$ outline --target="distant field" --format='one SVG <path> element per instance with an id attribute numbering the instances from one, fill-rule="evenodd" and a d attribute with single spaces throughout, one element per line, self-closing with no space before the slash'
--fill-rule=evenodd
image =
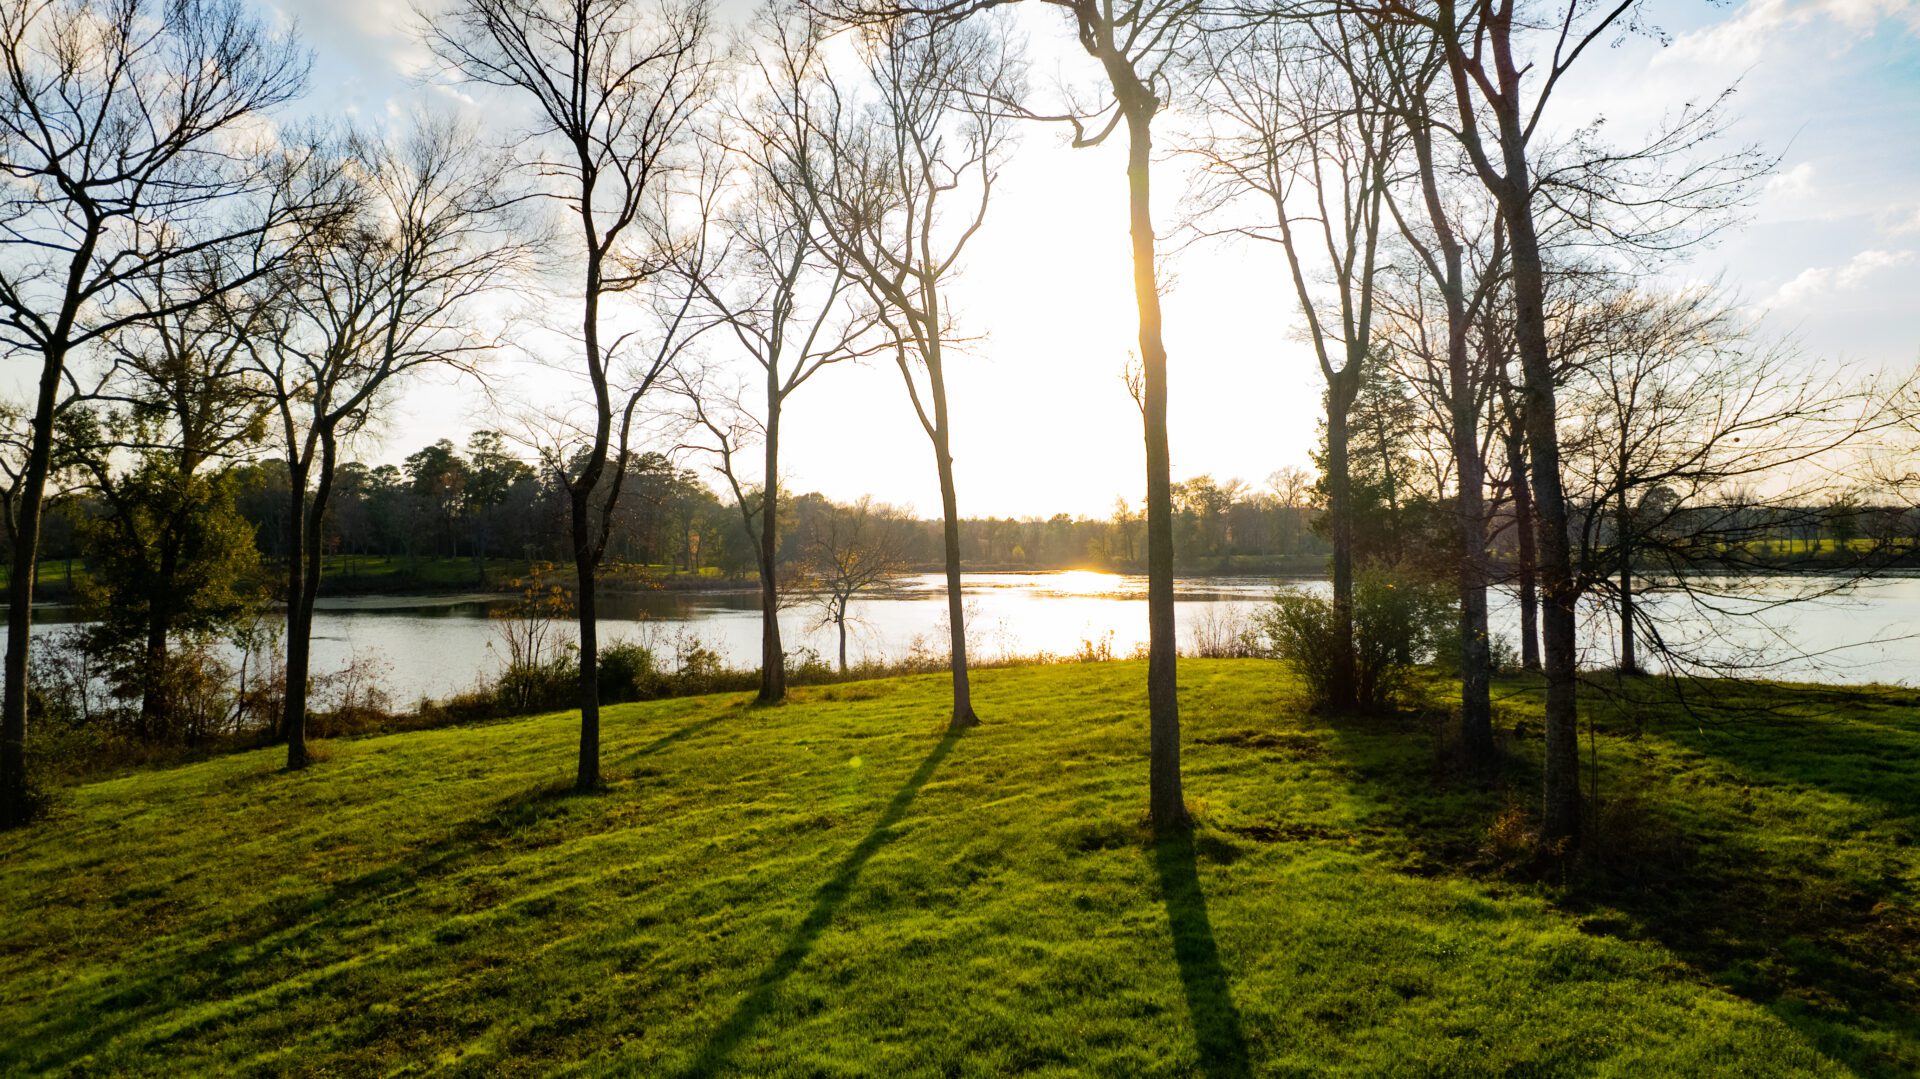
<path id="1" fill-rule="evenodd" d="M 1043 1075 L 1455 1074 L 1912 1074 L 1920 1069 L 1920 703 L 1909 690 L 1832 690 L 1766 719 L 1702 724 L 1662 712 L 1638 739 L 1601 734 L 1602 791 L 1638 793 L 1615 807 L 1605 865 L 1562 880 L 1500 867 L 1488 830 L 1507 805 L 1528 801 L 1538 727 L 1527 683 L 1505 683 L 1502 726 L 1523 725 L 1504 776 L 1466 783 L 1441 766 L 1428 720 L 1329 723 L 1299 714 L 1282 667 L 1262 661 L 1182 661 L 1187 794 L 1200 822 L 1193 839 L 1152 844 L 1141 827 L 1145 777 L 1144 665 L 1127 662 L 981 671 L 975 692 L 985 725 L 960 737 L 943 735 L 945 679 L 927 676 L 800 690 L 788 706 L 754 710 L 738 695 L 614 707 L 607 714 L 608 791 L 565 794 L 577 728 L 565 715 L 326 744 L 315 769 L 287 775 L 269 750 L 67 790 L 50 823 L 0 837 L 0 1073 L 144 1074 Z M 1727 685 L 1714 695 L 1781 707 L 1783 690 Z"/>

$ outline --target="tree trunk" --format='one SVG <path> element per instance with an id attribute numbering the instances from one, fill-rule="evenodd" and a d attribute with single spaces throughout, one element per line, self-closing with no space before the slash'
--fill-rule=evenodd
<path id="1" fill-rule="evenodd" d="M 1506 439 L 1512 486 L 1517 555 L 1516 577 L 1520 621 L 1522 664 L 1524 670 L 1538 673 L 1541 669 L 1538 623 L 1538 607 L 1534 518 L 1530 486 L 1526 473 L 1526 461 L 1523 438 L 1516 431 Z"/>
<path id="2" fill-rule="evenodd" d="M 757 553 L 759 566 L 762 615 L 761 677 L 757 703 L 771 704 L 783 701 L 786 690 L 784 655 L 778 618 L 779 600 L 777 579 L 778 459 L 780 409 L 776 368 L 768 366 L 769 396 L 767 421 L 765 427 L 765 475 L 761 509 L 761 526 Z"/>
<path id="3" fill-rule="evenodd" d="M 1631 536 L 1631 515 L 1623 482 L 1618 513 L 1617 534 L 1618 557 L 1620 561 L 1619 580 L 1619 607 L 1620 631 L 1619 674 L 1632 675 L 1642 673 L 1638 663 L 1634 621 L 1634 602 Z"/>
<path id="4" fill-rule="evenodd" d="M 1516 315 L 1516 338 L 1525 376 L 1525 412 L 1538 543 L 1538 570 L 1543 596 L 1541 624 L 1546 679 L 1543 826 L 1546 840 L 1579 843 L 1581 807 L 1577 734 L 1576 605 L 1566 503 L 1561 482 L 1556 397 L 1544 312 L 1545 275 L 1530 209 L 1529 187 L 1522 187 L 1520 195 L 1502 201 L 1509 232 Z M 1517 118 L 1502 117 L 1502 126 L 1516 128 L 1504 142 L 1512 158 L 1521 143 Z M 1509 176 L 1530 176 L 1523 159 L 1509 162 Z"/>
<path id="5" fill-rule="evenodd" d="M 1335 640 L 1327 706 L 1335 715 L 1349 713 L 1358 709 L 1358 677 L 1355 632 L 1353 529 L 1348 417 L 1357 388 L 1358 369 L 1351 366 L 1339 372 L 1327 389 L 1327 468 L 1331 538 L 1332 598 Z"/>
<path id="6" fill-rule="evenodd" d="M 290 470 L 294 492 L 291 500 L 288 619 L 286 688 L 283 728 L 287 743 L 287 768 L 304 769 L 311 761 L 306 742 L 313 611 L 322 576 L 321 547 L 325 509 L 334 470 L 336 448 L 331 430 L 323 430 L 319 436 L 321 452 L 311 500 L 306 499 L 305 490 L 309 469 Z"/>
<path id="7" fill-rule="evenodd" d="M 1492 665 L 1488 618 L 1486 534 L 1483 465 L 1479 449 L 1472 388 L 1467 370 L 1464 326 L 1449 347 L 1454 352 L 1453 433 L 1458 485 L 1456 517 L 1461 547 L 1459 570 L 1461 665 L 1461 733 L 1468 752 L 1476 761 L 1490 761 L 1494 754 L 1491 708 L 1491 683 Z"/>
<path id="8" fill-rule="evenodd" d="M 844 675 L 848 671 L 847 654 L 846 601 L 843 596 L 837 603 L 834 618 L 838 635 L 838 656 L 840 673 Z"/>
<path id="9" fill-rule="evenodd" d="M 12 538 L 14 546 L 9 584 L 8 639 L 5 660 L 3 699 L 0 703 L 0 828 L 26 824 L 33 808 L 27 785 L 25 743 L 27 728 L 29 653 L 32 609 L 45 486 L 50 472 L 54 421 L 64 363 L 64 349 L 47 352 L 39 385 L 27 461 L 22 474 Z"/>
<path id="10" fill-rule="evenodd" d="M 591 488 L 573 490 L 571 501 L 571 525 L 576 576 L 576 605 L 579 646 L 579 670 L 578 691 L 581 716 L 581 732 L 577 763 L 576 790 L 594 790 L 601 785 L 599 750 L 599 706 L 597 676 L 597 615 L 595 591 L 596 566 L 592 551 L 590 510 Z"/>
<path id="11" fill-rule="evenodd" d="M 1149 642 L 1149 818 L 1157 835 L 1185 831 L 1191 825 L 1182 790 L 1177 675 L 1177 631 L 1174 592 L 1174 529 L 1167 420 L 1168 380 L 1156 262 L 1155 239 L 1150 210 L 1151 121 L 1156 105 L 1144 86 L 1119 93 L 1127 121 L 1129 201 L 1133 276 L 1138 310 L 1143 383 L 1142 406 L 1145 440 Z M 1149 94 L 1144 101 L 1130 100 L 1135 94 Z"/>
<path id="12" fill-rule="evenodd" d="M 978 726 L 980 721 L 972 706 L 966 645 L 964 599 L 962 592 L 961 550 L 956 488 L 949 445 L 944 384 L 937 357 L 929 365 L 931 395 L 935 410 L 935 443 L 943 512 L 943 542 L 950 636 L 953 708 L 948 729 L 958 730 Z"/>

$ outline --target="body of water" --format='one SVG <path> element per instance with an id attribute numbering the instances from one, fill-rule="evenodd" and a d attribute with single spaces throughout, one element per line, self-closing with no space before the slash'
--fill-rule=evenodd
<path id="1" fill-rule="evenodd" d="M 1920 682 L 1920 577 L 1871 581 L 1839 595 L 1790 604 L 1777 602 L 1806 587 L 1805 581 L 1742 582 L 1748 598 L 1720 603 L 1712 613 L 1683 606 L 1671 597 L 1653 599 L 1671 609 L 1666 631 L 1700 653 L 1755 666 L 1765 677 L 1828 682 Z M 357 660 L 372 664 L 399 704 L 470 689 L 496 675 L 505 659 L 496 624 L 488 615 L 504 605 L 499 595 L 342 597 L 322 600 L 315 616 L 315 673 L 336 671 Z M 971 654 L 981 658 L 1076 653 L 1088 642 L 1122 658 L 1146 647 L 1146 581 L 1143 576 L 1072 572 L 970 574 L 964 582 Z M 635 639 L 665 655 L 696 640 L 735 666 L 752 667 L 758 663 L 760 629 L 757 591 L 624 593 L 601 598 L 601 640 Z M 918 647 L 944 654 L 947 629 L 943 576 L 912 575 L 853 603 L 848 658 L 900 658 Z M 1326 592 L 1326 581 L 1193 577 L 1177 582 L 1182 650 L 1193 648 L 1197 634 L 1246 619 L 1283 586 Z M 783 640 L 790 652 L 810 649 L 830 663 L 836 655 L 836 633 L 803 598 L 781 614 Z M 1588 611 L 1583 662 L 1596 666 L 1610 664 L 1615 631 L 1608 611 Z M 1494 634 L 1517 643 L 1518 609 L 1509 596 L 1496 592 L 1491 617 Z M 35 625 L 35 636 L 71 627 L 73 612 L 49 608 Z"/>

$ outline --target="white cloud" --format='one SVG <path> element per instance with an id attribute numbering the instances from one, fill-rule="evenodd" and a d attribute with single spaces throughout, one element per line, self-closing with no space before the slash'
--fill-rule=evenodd
<path id="1" fill-rule="evenodd" d="M 1746 68 L 1757 62 L 1770 45 L 1804 49 L 1806 37 L 1791 32 L 1810 28 L 1831 34 L 1837 27 L 1844 35 L 1834 44 L 1842 51 L 1854 41 L 1871 36 L 1885 20 L 1899 20 L 1911 31 L 1920 32 L 1920 0 L 1750 0 L 1728 19 L 1679 36 L 1661 58 L 1661 62 Z"/>
<path id="2" fill-rule="evenodd" d="M 1782 286 L 1775 295 L 1775 301 L 1785 304 L 1794 304 L 1823 294 L 1846 291 L 1857 288 L 1870 278 L 1884 271 L 1914 261 L 1916 253 L 1912 250 L 1869 249 L 1855 255 L 1843 265 L 1808 268 Z"/>

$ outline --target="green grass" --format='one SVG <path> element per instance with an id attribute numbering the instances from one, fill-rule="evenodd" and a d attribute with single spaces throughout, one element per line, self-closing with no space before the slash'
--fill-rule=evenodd
<path id="1" fill-rule="evenodd" d="M 788 706 L 754 710 L 738 695 L 610 708 L 606 716 L 608 791 L 565 794 L 577 725 L 564 715 L 327 744 L 320 766 L 288 775 L 268 750 L 69 789 L 51 822 L 0 837 L 0 1074 L 302 1074 L 1236 1075 L 1257 1074 L 1901 1074 L 1920 1066 L 1915 943 L 1917 713 L 1910 695 L 1864 690 L 1810 704 L 1826 712 L 1695 732 L 1667 716 L 1639 739 L 1602 737 L 1603 787 L 1640 791 L 1608 841 L 1625 866 L 1542 883 L 1499 873 L 1482 848 L 1490 821 L 1528 781 L 1529 738 L 1500 778 L 1452 779 L 1425 720 L 1331 724 L 1300 716 L 1275 665 L 1254 660 L 1182 663 L 1187 795 L 1201 822 L 1192 839 L 1153 845 L 1144 834 L 1144 666 L 1132 663 L 984 671 L 975 680 L 983 728 L 944 735 L 944 679 L 934 675 L 800 690 Z M 1526 722 L 1528 686 L 1508 685 L 1507 719 Z"/>

